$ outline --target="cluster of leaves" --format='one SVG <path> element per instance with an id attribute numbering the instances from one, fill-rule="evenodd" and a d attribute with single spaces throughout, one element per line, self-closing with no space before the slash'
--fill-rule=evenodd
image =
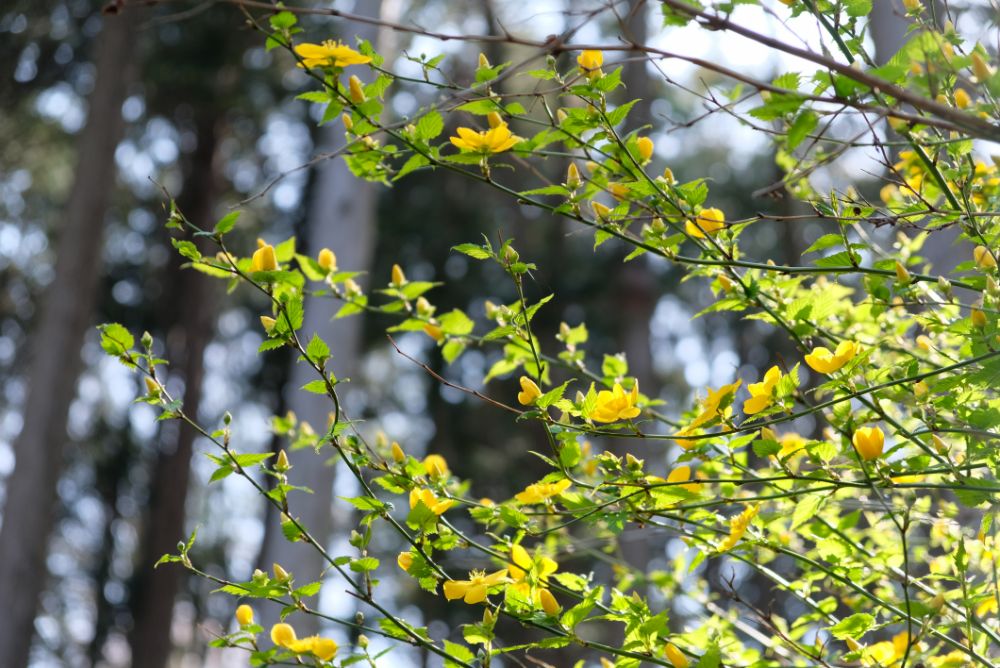
<path id="1" fill-rule="evenodd" d="M 563 325 L 554 341 L 541 340 L 531 329 L 536 312 L 558 296 L 530 297 L 531 269 L 509 240 L 459 244 L 454 251 L 501 267 L 519 295 L 513 304 L 487 304 L 484 318 L 455 309 L 439 315 L 430 298 L 438 284 L 409 280 L 398 265 L 385 287 L 366 294 L 328 251 L 315 258 L 297 253 L 294 239 L 242 253 L 226 246 L 235 215 L 203 230 L 173 208 L 170 223 L 182 233 L 209 237 L 220 246 L 216 256 L 204 256 L 191 241 L 179 237 L 174 244 L 195 270 L 259 291 L 269 304 L 261 353 L 290 346 L 317 374 L 302 390 L 329 396 L 332 419 L 321 434 L 289 415 L 274 422 L 289 447 L 314 447 L 319 457 L 338 456 L 356 477 L 364 493 L 345 501 L 361 512 L 350 555 L 330 555 L 295 518 L 295 504 L 307 502 L 283 458 L 237 452 L 229 427 L 200 431 L 220 448 L 214 480 L 239 473 L 280 510 L 286 538 L 312 544 L 378 620 L 330 620 L 425 648 L 454 666 L 488 665 L 493 655 L 582 645 L 616 666 L 825 665 L 991 665 L 1000 648 L 994 515 L 1000 459 L 992 445 L 1000 411 L 993 385 L 1000 371 L 997 264 L 1000 181 L 996 166 L 974 161 L 972 139 L 996 137 L 998 78 L 982 46 L 964 44 L 953 29 L 924 24 L 886 66 L 874 67 L 862 40 L 870 2 L 787 2 L 794 14 L 812 13 L 842 51 L 843 61 L 807 52 L 818 68 L 812 77 L 788 73 L 769 83 L 743 79 L 729 93 L 730 101 L 755 99 L 746 116 L 771 125 L 788 191 L 813 208 L 815 220 L 828 227 L 794 266 L 749 258 L 740 241 L 775 216 L 731 219 L 712 206 L 706 179 L 678 183 L 669 169 L 653 174 L 654 145 L 644 128 L 627 129 L 633 100 L 623 100 L 622 68 L 606 66 L 604 54 L 587 49 L 576 62 L 516 73 L 554 86 L 528 110 L 499 91 L 512 66 L 481 60 L 470 88 L 398 125 L 382 123 L 383 96 L 394 79 L 367 42 L 357 48 L 376 78 L 368 85 L 350 81 L 335 59 L 306 68 L 318 87 L 301 97 L 324 106 L 323 122 L 344 122 L 347 163 L 357 177 L 389 183 L 417 170 L 446 169 L 593 230 L 595 247 L 613 239 L 633 248 L 627 259 L 650 253 L 685 268 L 687 279 L 710 281 L 717 298 L 707 312 L 732 311 L 782 330 L 800 359 L 779 362 L 762 377 L 711 388 L 673 420 L 640 391 L 623 354 L 589 354 L 586 324 Z M 503 354 L 482 380 L 516 375 L 522 390 L 515 399 L 458 388 L 541 429 L 551 450 L 541 456 L 552 472 L 502 501 L 478 498 L 475 481 L 457 478 L 438 454 L 419 460 L 388 439 L 367 443 L 338 402 L 337 380 L 325 367 L 337 344 L 302 328 L 305 296 L 340 300 L 339 318 L 367 311 L 395 318 L 389 332 L 425 332 L 451 364 L 471 347 L 497 347 Z M 874 139 L 876 122 L 886 118 L 907 149 L 888 161 L 884 203 L 870 203 L 851 189 L 820 196 L 807 177 L 846 146 L 827 132 L 840 117 L 852 114 L 865 118 Z M 380 604 L 378 574 L 389 568 L 431 594 L 480 608 L 463 629 L 463 643 L 436 640 Z M 669 531 L 687 546 L 670 569 L 636 573 L 621 561 L 605 576 L 567 555 L 587 553 L 580 540 L 611 547 L 627 526 Z M 732 560 L 754 571 L 803 610 L 794 620 L 746 605 L 735 588 L 722 598 L 694 584 L 698 567 L 708 560 Z M 318 614 L 307 602 L 321 587 L 278 570 L 243 583 L 221 582 L 223 592 L 245 599 L 269 599 L 284 606 L 283 615 Z M 163 417 L 194 421 L 161 385 L 150 340 L 139 352 L 123 327 L 103 327 L 104 350 L 148 376 L 146 401 L 161 407 Z M 274 647 L 262 650 L 252 621 L 218 643 L 248 649 L 254 666 L 295 655 L 318 664 L 372 660 L 363 641 L 352 655 L 333 659 L 272 631 Z M 968 260 L 942 274 L 931 274 L 920 252 L 935 228 L 953 227 L 970 248 Z M 565 164 L 566 179 L 520 192 L 503 183 L 498 167 L 512 160 Z M 721 13 L 670 0 L 663 4 L 666 25 L 696 23 L 756 38 Z M 594 448 L 605 437 L 657 443 L 678 454 L 669 468 Z M 652 586 L 667 601 L 683 593 L 705 609 L 702 625 L 677 630 L 643 590 Z M 295 14 L 286 10 L 271 16 L 268 45 L 297 55 Z M 495 633 L 502 616 L 538 631 L 537 641 L 505 647 Z M 375 531 L 393 532 L 407 547 L 392 565 L 369 552 Z M 481 125 L 444 140 L 445 114 Z M 872 241 L 872 224 L 900 228 L 890 248 Z M 195 570 L 186 543 L 168 559 Z M 458 558 L 481 565 L 469 574 L 451 565 Z M 918 21 L 920 4 L 906 3 Z"/>

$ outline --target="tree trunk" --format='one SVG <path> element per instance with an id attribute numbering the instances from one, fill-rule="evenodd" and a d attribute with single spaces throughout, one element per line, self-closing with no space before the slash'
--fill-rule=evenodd
<path id="1" fill-rule="evenodd" d="M 177 541 L 185 538 L 185 504 L 188 492 L 192 451 L 197 434 L 191 426 L 180 422 L 164 423 L 151 486 L 149 504 L 130 602 L 134 624 L 129 639 L 134 664 L 150 668 L 162 668 L 168 660 L 171 649 L 171 631 L 174 603 L 185 571 L 175 564 L 154 569 L 153 565 L 163 554 L 175 552 Z M 184 377 L 184 411 L 197 418 L 204 372 L 204 350 L 213 337 L 218 290 L 215 281 L 189 269 L 181 269 L 181 258 L 176 258 L 169 270 L 173 277 L 167 283 L 175 288 L 165 301 L 167 308 L 163 324 L 166 334 L 167 359 Z M 180 205 L 186 216 L 198 224 L 207 225 L 213 220 L 219 178 L 216 151 L 218 144 L 217 113 L 208 110 L 197 124 L 198 143 L 185 179 Z"/>
<path id="2" fill-rule="evenodd" d="M 314 255 L 324 246 L 334 251 L 340 266 L 346 269 L 366 271 L 371 267 L 375 239 L 376 199 L 374 185 L 353 176 L 341 157 L 323 162 L 315 178 L 306 224 L 305 252 Z M 321 544 L 325 544 L 335 529 L 332 510 L 335 467 L 322 465 L 314 450 L 308 448 L 288 453 L 291 465 L 290 482 L 310 488 L 314 494 L 290 500 L 291 511 Z M 328 367 L 340 379 L 357 376 L 363 345 L 363 316 L 357 315 L 340 320 L 332 320 L 340 304 L 328 298 L 306 298 L 302 340 L 307 342 L 315 331 L 329 344 L 333 357 Z M 320 579 L 327 565 L 315 549 L 304 543 L 290 543 L 284 538 L 276 511 L 268 505 L 265 534 L 259 561 L 262 568 L 270 569 L 272 563 L 279 562 L 301 585 Z M 327 397 L 301 391 L 302 385 L 316 378 L 314 371 L 294 356 L 286 393 L 286 405 L 300 420 L 307 422 L 322 434 L 333 406 Z M 317 150 L 330 150 L 344 143 L 343 130 L 336 121 L 321 129 Z M 355 11 L 362 15 L 379 17 L 382 0 L 365 0 L 357 4 Z M 378 45 L 377 27 L 358 24 L 351 27 L 353 33 Z M 266 628 L 277 621 L 279 611 L 275 605 L 261 609 L 261 623 Z M 310 615 L 300 619 L 300 635 L 316 633 L 319 621 Z M 342 399 L 351 393 L 351 385 L 343 385 Z"/>
<path id="3" fill-rule="evenodd" d="M 54 279 L 46 292 L 34 340 L 28 376 L 30 386 L 23 413 L 23 427 L 14 444 L 16 467 L 7 482 L 5 511 L 0 536 L 0 591 L 7 605 L 0 629 L 0 666 L 27 666 L 39 593 L 46 582 L 46 553 L 57 495 L 56 488 L 64 460 L 68 411 L 82 365 L 80 352 L 95 304 L 100 274 L 104 220 L 115 178 L 114 152 L 125 128 L 120 110 L 133 72 L 132 55 L 136 40 L 131 28 L 137 13 L 130 10 L 119 16 L 105 18 L 103 31 L 95 41 L 96 82 L 89 101 L 88 121 L 80 136 L 75 179 L 66 206 L 65 220 L 59 235 Z"/>

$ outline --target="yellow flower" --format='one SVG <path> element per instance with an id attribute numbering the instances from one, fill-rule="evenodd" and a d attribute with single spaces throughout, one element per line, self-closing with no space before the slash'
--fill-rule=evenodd
<path id="1" fill-rule="evenodd" d="M 978 82 L 982 83 L 991 77 L 994 71 L 978 51 L 973 51 L 971 55 L 972 61 L 972 69 Z"/>
<path id="2" fill-rule="evenodd" d="M 897 281 L 901 284 L 906 285 L 912 280 L 912 276 L 906 267 L 902 263 L 897 260 L 895 263 L 895 272 L 897 277 Z"/>
<path id="3" fill-rule="evenodd" d="M 430 489 L 424 488 L 415 488 L 410 492 L 409 499 L 410 508 L 414 510 L 421 502 L 436 515 L 440 516 L 454 505 L 455 501 L 448 499 L 439 499 Z"/>
<path id="4" fill-rule="evenodd" d="M 283 582 L 290 580 L 291 576 L 281 565 L 277 563 L 273 563 L 272 566 L 273 573 L 276 580 Z"/>
<path id="5" fill-rule="evenodd" d="M 338 647 L 335 641 L 331 639 L 314 636 L 298 639 L 292 626 L 286 623 L 278 623 L 273 626 L 271 632 L 271 639 L 274 644 L 296 653 L 310 653 L 325 661 L 329 661 L 336 654 Z"/>
<path id="6" fill-rule="evenodd" d="M 423 461 L 424 470 L 427 475 L 433 477 L 443 477 L 449 475 L 449 468 L 444 457 L 437 454 L 429 454 Z"/>
<path id="7" fill-rule="evenodd" d="M 781 462 L 791 458 L 796 458 L 806 453 L 805 447 L 807 440 L 797 433 L 791 432 L 781 436 L 779 442 L 781 446 L 781 450 L 776 455 Z"/>
<path id="8" fill-rule="evenodd" d="M 554 483 L 536 483 L 528 486 L 521 492 L 515 495 L 515 499 L 520 503 L 525 504 L 536 504 L 541 503 L 550 498 L 559 495 L 572 485 L 571 481 L 566 478 Z"/>
<path id="9" fill-rule="evenodd" d="M 253 254 L 250 267 L 250 272 L 273 271 L 278 270 L 278 265 L 273 246 L 265 243 L 264 245 L 259 247 Z"/>
<path id="10" fill-rule="evenodd" d="M 599 202 L 595 201 L 591 201 L 591 207 L 593 211 L 595 216 L 599 221 L 603 221 L 611 213 L 611 209 L 607 206 Z"/>
<path id="11" fill-rule="evenodd" d="M 956 106 L 962 109 L 966 108 L 973 102 L 968 92 L 961 88 L 955 89 L 954 96 Z"/>
<path id="12" fill-rule="evenodd" d="M 457 128 L 458 137 L 450 137 L 450 142 L 464 152 L 487 154 L 493 154 L 507 151 L 522 139 L 512 134 L 505 122 L 488 130 L 478 132 L 466 127 Z"/>
<path id="13" fill-rule="evenodd" d="M 730 520 L 730 530 L 729 534 L 722 542 L 719 547 L 719 551 L 722 552 L 730 550 L 738 543 L 745 533 L 751 521 L 759 513 L 759 504 L 754 504 L 749 506 L 739 515 Z"/>
<path id="14" fill-rule="evenodd" d="M 144 379 L 148 395 L 155 397 L 159 396 L 161 392 L 160 388 L 157 382 L 152 378 L 148 376 L 145 376 Z"/>
<path id="15" fill-rule="evenodd" d="M 980 245 L 975 247 L 973 254 L 975 262 L 979 268 L 986 269 L 993 269 L 997 267 L 997 262 L 993 254 L 984 246 Z"/>
<path id="16" fill-rule="evenodd" d="M 546 588 L 549 576 L 558 569 L 558 565 L 553 559 L 541 555 L 538 559 L 533 559 L 526 549 L 520 545 L 512 545 L 510 556 L 511 564 L 507 567 L 512 581 L 511 587 L 525 598 L 530 600 L 536 605 L 540 605 L 548 614 L 552 614 L 559 609 L 558 604 Z"/>
<path id="17" fill-rule="evenodd" d="M 878 426 L 873 427 L 862 427 L 856 430 L 852 438 L 853 445 L 864 461 L 869 461 L 877 458 L 882 454 L 884 445 L 884 433 Z"/>
<path id="18" fill-rule="evenodd" d="M 621 201 L 627 197 L 629 193 L 629 186 L 623 183 L 608 183 L 608 190 L 616 200 Z"/>
<path id="19" fill-rule="evenodd" d="M 235 617 L 240 626 L 247 626 L 253 624 L 254 620 L 254 613 L 252 608 L 248 605 L 242 604 L 235 610 Z"/>
<path id="20" fill-rule="evenodd" d="M 446 581 L 443 586 L 444 593 L 447 600 L 463 599 L 466 604 L 475 604 L 486 600 L 490 588 L 506 583 L 507 569 L 503 569 L 488 575 L 483 571 L 471 571 L 468 580 L 458 580 Z"/>
<path id="21" fill-rule="evenodd" d="M 666 483 L 678 483 L 685 482 L 691 479 L 691 470 L 689 466 L 683 465 L 672 470 L 667 476 Z M 688 491 L 694 493 L 699 492 L 701 487 L 700 483 L 679 484 L 679 486 Z"/>
<path id="22" fill-rule="evenodd" d="M 853 341 L 842 341 L 833 353 L 825 347 L 818 347 L 804 357 L 805 361 L 810 368 L 819 373 L 830 374 L 840 369 L 858 353 L 859 347 Z"/>
<path id="23" fill-rule="evenodd" d="M 637 141 L 637 147 L 640 155 L 644 162 L 648 162 L 652 157 L 654 149 L 654 143 L 649 137 L 640 137 Z"/>
<path id="24" fill-rule="evenodd" d="M 505 122 L 498 112 L 489 112 L 487 115 L 487 120 L 490 128 L 495 128 L 505 124 Z"/>
<path id="25" fill-rule="evenodd" d="M 725 219 L 724 213 L 720 210 L 716 208 L 710 208 L 708 209 L 703 209 L 697 216 L 695 221 L 688 220 L 685 224 L 685 229 L 688 234 L 696 238 L 704 238 L 708 235 L 713 235 L 724 227 Z"/>
<path id="26" fill-rule="evenodd" d="M 738 379 L 736 382 L 722 386 L 717 391 L 707 387 L 708 395 L 702 404 L 702 411 L 688 427 L 681 431 L 689 433 L 700 426 L 709 422 L 716 417 L 721 415 L 720 407 L 727 397 L 735 393 L 743 381 Z"/>
<path id="27" fill-rule="evenodd" d="M 575 163 L 571 162 L 567 170 L 567 174 L 565 186 L 573 191 L 581 184 L 581 175 Z"/>
<path id="28" fill-rule="evenodd" d="M 442 329 L 438 326 L 427 322 L 423 327 L 423 331 L 430 337 L 436 341 L 440 342 L 446 337 Z"/>
<path id="29" fill-rule="evenodd" d="M 391 271 L 391 285 L 398 287 L 405 285 L 407 281 L 405 274 L 399 264 L 393 264 Z"/>
<path id="30" fill-rule="evenodd" d="M 882 666 L 886 667 L 896 663 L 905 656 L 907 647 L 909 643 L 909 635 L 905 630 L 893 637 L 891 641 L 885 641 L 879 642 L 865 649 L 862 656 L 862 661 L 863 665 L 872 666 Z"/>
<path id="31" fill-rule="evenodd" d="M 920 399 L 924 398 L 929 392 L 929 385 L 924 381 L 920 381 L 915 383 L 913 387 L 914 393 L 917 398 Z"/>
<path id="32" fill-rule="evenodd" d="M 970 314 L 971 321 L 974 326 L 978 328 L 982 328 L 986 326 L 987 320 L 985 313 L 981 310 L 972 307 Z"/>
<path id="33" fill-rule="evenodd" d="M 521 376 L 519 382 L 522 389 L 517 396 L 519 404 L 527 406 L 533 404 L 542 394 L 541 390 L 535 382 L 526 376 Z"/>
<path id="34" fill-rule="evenodd" d="M 412 565 L 414 560 L 412 554 L 409 552 L 400 552 L 397 558 L 397 564 L 399 568 L 405 571 L 409 571 L 409 570 Z"/>
<path id="35" fill-rule="evenodd" d="M 576 58 L 582 72 L 592 79 L 599 77 L 603 75 L 601 68 L 603 64 L 603 53 L 598 50 L 585 50 Z"/>
<path id="36" fill-rule="evenodd" d="M 752 397 L 744 401 L 743 408 L 744 412 L 749 415 L 758 413 L 770 406 L 773 401 L 774 390 L 782 375 L 778 366 L 773 366 L 766 373 L 761 382 L 748 384 L 747 388 Z"/>
<path id="37" fill-rule="evenodd" d="M 602 390 L 598 393 L 595 407 L 588 416 L 595 421 L 607 423 L 634 418 L 640 414 L 640 410 L 636 405 L 638 398 L 638 381 L 636 380 L 630 393 L 626 394 L 620 383 L 615 383 L 612 391 Z"/>
<path id="38" fill-rule="evenodd" d="M 364 64 L 371 61 L 371 57 L 363 55 L 338 41 L 326 40 L 320 44 L 306 43 L 299 44 L 294 47 L 294 51 L 303 60 L 297 65 L 307 68 L 329 66 L 341 68 L 357 64 Z"/>
<path id="39" fill-rule="evenodd" d="M 689 664 L 689 660 L 683 652 L 672 643 L 667 643 L 665 649 L 665 653 L 668 659 L 674 668 L 688 668 Z"/>
<path id="40" fill-rule="evenodd" d="M 335 253 L 328 248 L 324 248 L 319 251 L 317 261 L 321 268 L 328 272 L 333 272 L 337 270 L 337 259 Z"/>

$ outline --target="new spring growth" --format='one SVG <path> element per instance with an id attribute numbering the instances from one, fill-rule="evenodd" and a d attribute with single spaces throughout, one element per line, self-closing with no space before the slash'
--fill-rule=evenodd
<path id="1" fill-rule="evenodd" d="M 611 209 L 602 203 L 595 201 L 591 201 L 591 206 L 595 216 L 599 221 L 603 222 L 611 212 Z"/>
<path id="2" fill-rule="evenodd" d="M 279 451 L 275 466 L 275 470 L 281 473 L 287 472 L 291 468 L 286 451 L 283 449 Z"/>
<path id="3" fill-rule="evenodd" d="M 346 297 L 351 298 L 362 294 L 362 291 L 360 285 L 352 279 L 347 279 L 344 283 L 344 289 Z"/>
<path id="4" fill-rule="evenodd" d="M 350 99 L 356 104 L 360 104 L 366 101 L 366 98 L 361 80 L 355 75 L 351 75 L 349 79 L 349 89 Z"/>
<path id="5" fill-rule="evenodd" d="M 415 306 L 417 314 L 422 317 L 428 318 L 432 316 L 436 309 L 425 297 L 421 296 L 416 301 Z"/>
<path id="6" fill-rule="evenodd" d="M 571 162 L 568 167 L 565 185 L 568 189 L 573 190 L 579 187 L 581 180 L 580 173 L 575 163 Z"/>
<path id="7" fill-rule="evenodd" d="M 319 251 L 317 262 L 323 270 L 329 273 L 337 271 L 337 259 L 335 253 L 328 248 L 324 248 Z"/>
<path id="8" fill-rule="evenodd" d="M 353 129 L 353 121 L 350 115 L 345 112 L 342 116 L 342 121 L 344 125 L 346 131 L 351 132 Z"/>
<path id="9" fill-rule="evenodd" d="M 929 390 L 928 384 L 924 381 L 920 381 L 914 384 L 913 389 L 915 395 L 918 399 L 922 399 L 928 394 Z"/>
<path id="10" fill-rule="evenodd" d="M 145 376 L 144 379 L 147 390 L 147 394 L 152 398 L 159 398 L 161 390 L 159 386 L 155 380 L 149 376 Z"/>
<path id="11" fill-rule="evenodd" d="M 487 69 L 491 67 L 490 63 L 488 59 L 485 54 L 481 52 L 478 56 L 478 67 L 481 69 Z"/>
<path id="12" fill-rule="evenodd" d="M 391 272 L 391 285 L 394 287 L 400 287 L 406 284 L 407 280 L 403 271 L 399 264 L 393 264 Z"/>
<path id="13" fill-rule="evenodd" d="M 263 315 L 260 318 L 260 322 L 266 333 L 270 334 L 273 330 L 276 324 L 276 320 L 272 317 Z"/>
<path id="14" fill-rule="evenodd" d="M 903 0 L 903 4 L 907 12 L 919 12 L 922 8 L 922 0 Z"/>
<path id="15" fill-rule="evenodd" d="M 984 328 L 987 323 L 987 319 L 985 313 L 981 310 L 976 308 L 972 308 L 970 315 L 971 321 L 973 325 L 978 328 Z"/>

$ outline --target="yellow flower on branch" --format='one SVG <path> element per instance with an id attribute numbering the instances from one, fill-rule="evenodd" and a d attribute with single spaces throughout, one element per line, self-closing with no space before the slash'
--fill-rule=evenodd
<path id="1" fill-rule="evenodd" d="M 748 384 L 747 388 L 752 397 L 744 401 L 743 409 L 747 415 L 751 415 L 761 412 L 773 403 L 775 387 L 780 380 L 782 375 L 778 366 L 773 366 L 766 373 L 761 382 Z"/>
<path id="2" fill-rule="evenodd" d="M 409 500 L 410 508 L 414 510 L 421 502 L 436 515 L 440 516 L 454 505 L 455 501 L 448 499 L 439 499 L 430 489 L 424 488 L 414 488 L 410 493 Z"/>
<path id="3" fill-rule="evenodd" d="M 759 504 L 752 504 L 745 509 L 742 513 L 730 520 L 730 530 L 729 534 L 720 544 L 719 551 L 724 552 L 730 550 L 741 540 L 753 518 L 759 513 Z"/>
<path id="4" fill-rule="evenodd" d="M 331 639 L 321 637 L 316 635 L 305 638 L 298 639 L 292 625 L 285 623 L 278 623 L 273 626 L 270 633 L 272 642 L 278 646 L 299 654 L 310 653 L 324 661 L 330 661 L 339 649 L 337 643 Z"/>
<path id="5" fill-rule="evenodd" d="M 250 272 L 274 271 L 279 268 L 276 258 L 275 251 L 273 246 L 266 243 L 262 245 L 253 253 L 250 268 Z"/>
<path id="6" fill-rule="evenodd" d="M 507 569 L 503 569 L 487 575 L 484 571 L 479 570 L 470 572 L 468 580 L 458 580 L 446 581 L 443 586 L 444 593 L 447 600 L 463 599 L 466 604 L 475 604 L 486 600 L 490 589 L 507 583 Z"/>
<path id="7" fill-rule="evenodd" d="M 254 620 L 254 613 L 252 608 L 246 604 L 242 604 L 236 609 L 235 614 L 236 619 L 240 626 L 244 627 L 253 624 Z"/>
<path id="8" fill-rule="evenodd" d="M 741 386 L 743 380 L 737 380 L 736 382 L 721 386 L 718 390 L 708 389 L 708 395 L 702 404 L 702 411 L 688 427 L 684 431 L 688 433 L 709 422 L 713 419 L 722 415 L 721 407 L 728 398 L 735 394 L 736 390 Z"/>
<path id="9" fill-rule="evenodd" d="M 533 559 L 526 549 L 520 545 L 512 545 L 510 553 L 510 559 L 511 563 L 508 567 L 509 574 L 513 582 L 512 587 L 526 597 L 530 597 L 533 585 L 544 587 L 547 583 L 548 576 L 555 572 L 558 568 L 558 564 L 550 558 L 543 555 L 537 559 Z"/>
<path id="10" fill-rule="evenodd" d="M 554 483 L 536 483 L 528 486 L 521 492 L 515 495 L 515 500 L 523 504 L 536 504 L 541 503 L 548 499 L 559 495 L 572 485 L 571 481 L 566 478 Z"/>
<path id="11" fill-rule="evenodd" d="M 681 483 L 685 483 L 691 479 L 691 470 L 689 466 L 683 465 L 672 469 L 667 477 L 666 482 L 672 484 Z M 679 484 L 681 488 L 693 493 L 698 493 L 702 487 L 700 483 Z"/>
<path id="12" fill-rule="evenodd" d="M 401 552 L 397 557 L 397 564 L 399 568 L 403 570 L 408 572 L 412 565 L 414 560 L 413 555 L 409 552 Z"/>
<path id="13" fill-rule="evenodd" d="M 602 51 L 596 50 L 585 50 L 578 56 L 577 61 L 581 71 L 592 79 L 604 76 L 601 69 L 604 60 Z"/>
<path id="14" fill-rule="evenodd" d="M 525 406 L 532 405 L 542 394 L 541 390 L 535 382 L 526 376 L 521 376 L 519 380 L 521 391 L 517 394 L 517 399 L 520 404 Z"/>
<path id="15" fill-rule="evenodd" d="M 665 650 L 666 656 L 674 668 L 686 668 L 690 665 L 687 657 L 681 650 L 671 643 L 667 643 Z"/>
<path id="16" fill-rule="evenodd" d="M 475 153 L 486 155 L 500 153 L 508 150 L 521 141 L 520 137 L 512 134 L 506 123 L 502 123 L 497 126 L 485 131 L 478 131 L 465 127 L 457 128 L 457 137 L 450 137 L 450 142 L 464 152 Z"/>
<path id="17" fill-rule="evenodd" d="M 644 162 L 648 162 L 652 157 L 654 150 L 654 143 L 649 137 L 640 137 L 637 141 L 637 147 L 641 157 Z"/>
<path id="18" fill-rule="evenodd" d="M 328 248 L 324 248 L 319 251 L 317 262 L 321 268 L 328 272 L 333 272 L 337 270 L 337 259 L 335 253 Z"/>
<path id="19" fill-rule="evenodd" d="M 851 341 L 842 341 L 833 353 L 825 347 L 817 347 L 803 358 L 810 368 L 819 373 L 826 374 L 834 373 L 854 358 L 860 349 L 858 345 Z"/>
<path id="20" fill-rule="evenodd" d="M 588 417 L 597 422 L 612 423 L 620 420 L 634 418 L 640 414 L 640 410 L 636 405 L 638 398 L 638 381 L 634 382 L 631 392 L 626 394 L 620 383 L 615 383 L 612 390 L 601 390 L 598 394 L 595 406 Z"/>
<path id="21" fill-rule="evenodd" d="M 294 48 L 294 52 L 303 60 L 298 63 L 299 67 L 309 68 L 327 66 L 342 68 L 352 65 L 369 63 L 371 58 L 360 53 L 338 41 L 326 40 L 320 44 L 308 43 L 297 44 Z"/>
<path id="22" fill-rule="evenodd" d="M 685 230 L 691 236 L 697 238 L 704 238 L 708 235 L 714 235 L 725 226 L 725 216 L 723 212 L 716 208 L 711 208 L 707 209 L 703 209 L 696 217 L 694 221 L 688 220 L 685 224 Z"/>
<path id="23" fill-rule="evenodd" d="M 449 468 L 447 462 L 443 456 L 436 454 L 430 454 L 422 461 L 426 475 L 433 477 L 443 477 L 449 475 Z"/>
<path id="24" fill-rule="evenodd" d="M 857 429 L 852 438 L 853 445 L 864 461 L 869 461 L 878 458 L 882 454 L 884 446 L 884 433 L 878 426 L 873 427 L 862 427 Z"/>

